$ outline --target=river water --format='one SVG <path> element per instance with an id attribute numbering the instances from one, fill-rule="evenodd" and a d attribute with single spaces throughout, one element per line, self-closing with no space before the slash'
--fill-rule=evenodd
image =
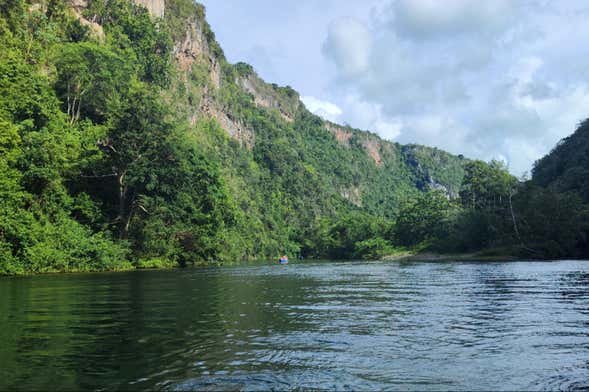
<path id="1" fill-rule="evenodd" d="M 0 390 L 92 389 L 97 390 L 282 390 L 302 389 L 353 390 L 589 390 L 589 262 L 578 261 L 493 263 L 461 262 L 438 263 L 398 262 L 308 262 L 283 266 L 271 264 L 213 268 L 38 276 L 0 279 Z"/>

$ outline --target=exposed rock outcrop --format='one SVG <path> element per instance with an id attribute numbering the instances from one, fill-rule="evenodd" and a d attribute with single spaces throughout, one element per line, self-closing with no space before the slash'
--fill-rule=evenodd
<path id="1" fill-rule="evenodd" d="M 200 107 L 190 120 L 194 124 L 200 116 L 204 115 L 208 117 L 216 119 L 220 126 L 233 138 L 239 142 L 240 146 L 250 149 L 253 148 L 255 141 L 255 135 L 253 131 L 247 127 L 240 121 L 231 117 L 229 114 L 222 110 L 218 106 L 205 91 L 205 95 L 203 99 Z"/>
<path id="2" fill-rule="evenodd" d="M 361 143 L 367 153 L 374 161 L 377 167 L 382 165 L 382 159 L 380 153 L 380 141 L 375 138 L 367 138 Z"/>
<path id="3" fill-rule="evenodd" d="M 363 134 L 361 137 L 361 144 L 366 152 L 373 160 L 377 166 L 381 166 L 383 163 L 381 152 L 381 148 L 387 149 L 386 153 L 392 153 L 392 147 L 389 142 L 384 142 L 375 136 L 371 136 L 370 134 Z M 340 125 L 328 121 L 324 121 L 325 128 L 334 135 L 335 139 L 341 144 L 347 147 L 350 147 L 350 143 L 355 131 Z"/>
<path id="4" fill-rule="evenodd" d="M 80 13 L 85 9 L 88 7 L 88 0 L 69 0 L 69 4 L 76 12 Z"/>
<path id="5" fill-rule="evenodd" d="M 340 195 L 358 207 L 362 207 L 362 200 L 361 193 L 359 187 L 355 186 L 350 186 L 352 187 L 345 188 L 340 191 Z"/>
<path id="6" fill-rule="evenodd" d="M 218 89 L 221 83 L 221 68 L 219 60 L 212 52 L 208 41 L 204 33 L 204 20 L 195 17 L 188 20 L 186 26 L 186 31 L 183 39 L 175 43 L 174 50 L 174 55 L 180 67 L 184 72 L 188 72 L 191 68 L 195 61 L 205 61 L 208 67 L 210 79 L 214 87 Z"/>
<path id="7" fill-rule="evenodd" d="M 431 158 L 435 160 L 436 154 L 441 154 L 439 150 L 425 149 L 424 147 L 413 145 L 403 146 L 403 154 L 407 165 L 412 168 L 415 174 L 415 184 L 418 189 L 422 191 L 437 190 L 441 191 L 449 198 L 455 198 L 459 195 L 456 190 L 451 189 L 448 185 L 437 180 L 431 169 L 429 169 L 422 164 L 423 157 L 419 159 L 418 155 L 421 151 L 421 154 L 427 153 L 433 157 Z M 437 163 L 442 164 L 442 161 Z"/>
<path id="8" fill-rule="evenodd" d="M 293 122 L 300 103 L 298 94 L 289 87 L 279 87 L 275 85 L 266 83 L 262 80 L 254 73 L 246 76 L 242 76 L 238 78 L 238 85 L 253 96 L 255 104 L 258 106 L 270 109 L 277 109 L 284 120 L 288 122 Z"/>
<path id="9" fill-rule="evenodd" d="M 149 11 L 152 16 L 160 18 L 164 18 L 165 6 L 165 0 L 133 0 L 135 4 L 141 5 L 145 7 Z M 73 0 L 76 1 L 85 1 L 83 0 Z"/>
<path id="10" fill-rule="evenodd" d="M 88 6 L 88 0 L 69 0 L 68 3 L 75 16 L 80 22 L 82 25 L 87 26 L 90 30 L 91 34 L 99 41 L 103 41 L 105 37 L 103 27 L 99 24 L 92 20 L 89 20 L 84 17 L 83 12 Z"/>
<path id="11" fill-rule="evenodd" d="M 349 147 L 349 141 L 352 136 L 352 133 L 344 128 L 336 124 L 326 121 L 325 124 L 326 129 L 333 134 L 338 142 L 345 146 Z"/>

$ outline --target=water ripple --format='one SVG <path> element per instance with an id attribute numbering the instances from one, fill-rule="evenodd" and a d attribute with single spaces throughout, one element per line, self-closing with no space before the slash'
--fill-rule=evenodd
<path id="1" fill-rule="evenodd" d="M 0 279 L 0 390 L 58 389 L 63 390 L 359 390 L 589 390 L 589 263 L 580 261 L 555 262 L 469 263 L 324 262 L 294 263 L 288 266 L 263 265 L 108 274 L 79 274 Z"/>

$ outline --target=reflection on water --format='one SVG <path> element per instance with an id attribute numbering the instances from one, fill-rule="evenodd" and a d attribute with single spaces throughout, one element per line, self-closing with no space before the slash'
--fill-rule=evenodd
<path id="1" fill-rule="evenodd" d="M 200 390 L 321 389 L 348 390 L 401 389 L 428 390 L 517 390 L 589 390 L 589 263 L 578 261 L 552 262 L 476 263 L 382 263 L 330 262 L 123 273 L 42 276 L 0 279 L 0 389 Z"/>

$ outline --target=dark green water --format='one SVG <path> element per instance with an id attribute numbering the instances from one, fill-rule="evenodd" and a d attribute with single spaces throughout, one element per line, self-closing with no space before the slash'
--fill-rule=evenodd
<path id="1" fill-rule="evenodd" d="M 344 390 L 408 389 L 421 390 L 522 390 L 589 390 L 589 262 L 562 261 L 556 262 L 478 263 L 340 263 L 315 263 L 99 274 L 58 275 L 0 279 L 0 389 L 187 390 L 281 390 L 314 388 Z"/>

